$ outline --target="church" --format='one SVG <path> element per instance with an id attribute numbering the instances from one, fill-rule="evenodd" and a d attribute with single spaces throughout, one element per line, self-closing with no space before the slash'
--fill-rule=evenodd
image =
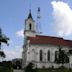
<path id="1" fill-rule="evenodd" d="M 26 67 L 30 62 L 32 62 L 36 68 L 49 68 L 53 66 L 55 68 L 57 68 L 61 66 L 61 64 L 57 64 L 55 61 L 58 56 L 59 52 L 58 54 L 59 48 L 60 48 L 66 53 L 69 59 L 69 63 L 65 63 L 64 66 L 68 68 L 70 68 L 68 67 L 72 68 L 72 41 L 70 40 L 66 40 L 60 37 L 54 37 L 50 36 L 40 35 L 40 34 L 36 32 L 36 24 L 32 16 L 31 11 L 30 11 L 28 16 L 26 20 L 25 21 L 24 37 L 24 43 L 22 55 L 22 68 Z"/>

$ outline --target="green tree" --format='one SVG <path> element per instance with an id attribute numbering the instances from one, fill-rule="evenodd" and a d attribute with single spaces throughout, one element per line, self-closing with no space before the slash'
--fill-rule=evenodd
<path id="1" fill-rule="evenodd" d="M 0 29 L 0 48 L 1 50 L 1 45 L 2 43 L 6 43 L 8 46 L 8 42 L 9 38 L 3 34 L 1 28 Z"/>
<path id="2" fill-rule="evenodd" d="M 69 63 L 69 58 L 64 50 L 61 50 L 61 48 L 59 48 L 58 58 L 56 60 L 57 63 L 62 63 L 60 64 Z"/>
<path id="3" fill-rule="evenodd" d="M 2 32 L 1 27 L 0 30 L 0 50 L 1 50 L 1 46 L 3 42 L 4 43 L 8 45 L 9 45 L 8 42 L 9 38 L 5 36 Z M 5 58 L 5 53 L 3 51 L 0 51 L 0 56 L 4 58 Z"/>
<path id="4" fill-rule="evenodd" d="M 33 72 L 34 71 L 33 68 L 33 63 L 30 63 L 26 66 L 25 71 L 26 72 Z"/>

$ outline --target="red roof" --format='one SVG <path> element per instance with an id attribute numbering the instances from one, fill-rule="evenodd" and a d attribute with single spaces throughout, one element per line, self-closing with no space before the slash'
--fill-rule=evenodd
<path id="1" fill-rule="evenodd" d="M 72 41 L 70 40 L 66 40 L 62 38 L 57 37 L 45 36 L 41 36 L 37 35 L 36 37 L 28 37 L 28 40 L 30 40 L 30 44 L 46 44 L 59 45 L 68 46 L 72 47 Z"/>

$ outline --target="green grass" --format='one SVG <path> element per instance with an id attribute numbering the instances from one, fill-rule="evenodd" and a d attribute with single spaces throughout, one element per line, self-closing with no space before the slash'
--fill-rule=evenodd
<path id="1" fill-rule="evenodd" d="M 72 69 L 38 69 L 37 72 L 72 72 Z"/>
<path id="2" fill-rule="evenodd" d="M 10 69 L 6 67 L 2 66 L 0 66 L 0 72 L 13 72 L 13 69 Z"/>

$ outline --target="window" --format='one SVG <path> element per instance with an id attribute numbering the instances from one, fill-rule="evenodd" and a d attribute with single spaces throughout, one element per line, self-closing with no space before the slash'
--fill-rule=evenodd
<path id="1" fill-rule="evenodd" d="M 55 51 L 55 63 L 57 61 L 58 57 L 58 53 L 59 52 Z"/>
<path id="2" fill-rule="evenodd" d="M 72 54 L 72 50 L 69 50 L 69 53 Z"/>
<path id="3" fill-rule="evenodd" d="M 47 56 L 48 61 L 50 61 L 50 51 L 48 49 Z"/>
<path id="4" fill-rule="evenodd" d="M 34 51 L 34 49 L 31 50 Z"/>
<path id="5" fill-rule="evenodd" d="M 42 61 L 43 57 L 42 59 L 42 54 L 43 54 L 42 50 L 40 50 L 40 61 Z"/>
<path id="6" fill-rule="evenodd" d="M 30 54 L 30 52 L 27 53 Z"/>
<path id="7" fill-rule="evenodd" d="M 31 31 L 31 24 L 29 24 L 29 28 Z"/>

